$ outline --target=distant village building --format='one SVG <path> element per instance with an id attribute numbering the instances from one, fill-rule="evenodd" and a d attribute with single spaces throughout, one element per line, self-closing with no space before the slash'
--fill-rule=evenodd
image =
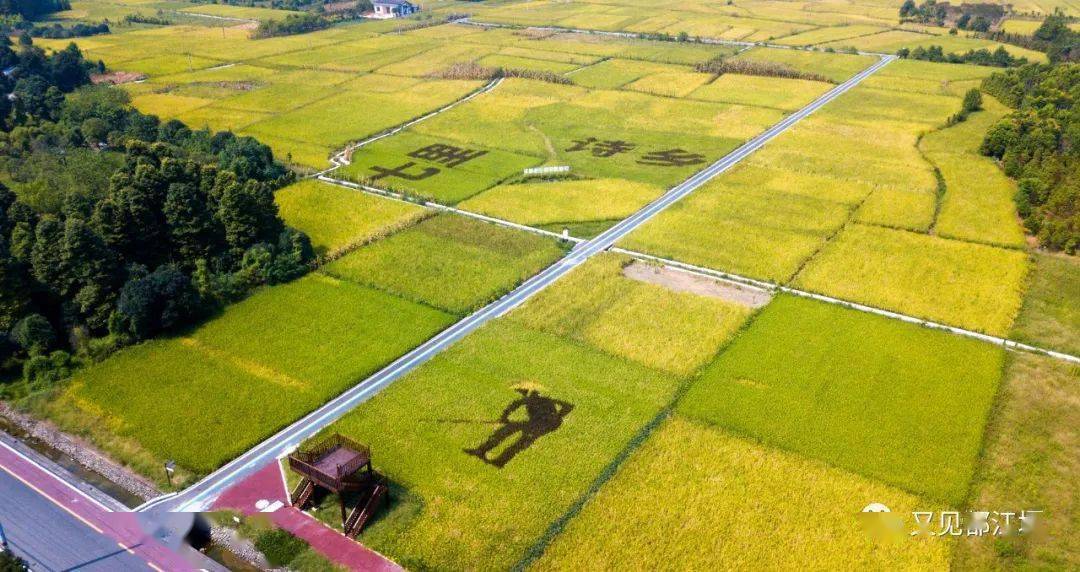
<path id="1" fill-rule="evenodd" d="M 419 11 L 419 7 L 406 0 L 373 0 L 373 11 L 369 16 L 378 19 L 386 19 L 406 16 Z"/>

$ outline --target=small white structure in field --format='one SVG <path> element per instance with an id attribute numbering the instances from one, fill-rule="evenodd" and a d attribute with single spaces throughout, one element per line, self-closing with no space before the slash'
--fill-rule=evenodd
<path id="1" fill-rule="evenodd" d="M 570 171 L 570 166 L 566 165 L 560 166 L 551 166 L 527 168 L 523 170 L 523 174 L 527 176 L 545 175 L 566 173 Z"/>
<path id="2" fill-rule="evenodd" d="M 380 19 L 387 19 L 409 15 L 419 11 L 419 7 L 406 0 L 373 0 L 373 12 L 369 14 L 369 17 Z"/>

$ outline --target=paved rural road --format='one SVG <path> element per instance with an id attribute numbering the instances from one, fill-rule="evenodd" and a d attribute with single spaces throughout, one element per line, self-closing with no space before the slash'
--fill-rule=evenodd
<path id="1" fill-rule="evenodd" d="M 194 569 L 188 562 L 143 533 L 134 514 L 115 511 L 46 470 L 28 457 L 0 440 L 0 521 L 11 550 L 29 562 L 33 570 L 86 570 L 147 572 L 153 570 L 181 571 Z"/>
<path id="2" fill-rule="evenodd" d="M 671 205 L 730 168 L 803 119 L 846 92 L 893 60 L 896 56 L 887 56 L 747 142 L 726 156 L 694 175 L 639 211 L 591 240 L 579 243 L 567 256 L 525 282 L 505 296 L 456 323 L 316 410 L 297 421 L 179 494 L 159 498 L 145 504 L 137 510 L 196 511 L 206 509 L 221 492 L 247 475 L 290 450 L 381 390 L 394 381 L 491 320 L 507 313 L 593 256 L 611 247 L 619 240 Z"/>

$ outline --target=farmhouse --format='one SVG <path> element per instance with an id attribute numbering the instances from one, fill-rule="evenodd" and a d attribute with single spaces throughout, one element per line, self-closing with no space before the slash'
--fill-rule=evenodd
<path id="1" fill-rule="evenodd" d="M 373 11 L 369 16 L 378 19 L 386 19 L 405 16 L 412 14 L 419 11 L 419 7 L 411 3 L 407 0 L 374 0 L 373 5 Z"/>

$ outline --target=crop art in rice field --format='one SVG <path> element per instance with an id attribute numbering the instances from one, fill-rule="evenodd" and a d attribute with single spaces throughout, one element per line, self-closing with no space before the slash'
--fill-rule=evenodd
<path id="1" fill-rule="evenodd" d="M 618 154 L 634 151 L 637 147 L 636 143 L 620 140 L 602 140 L 592 136 L 573 140 L 573 145 L 565 149 L 566 152 L 578 152 L 589 151 L 594 157 L 603 158 L 611 157 Z M 639 164 L 666 167 L 679 167 L 705 163 L 705 156 L 697 153 L 692 153 L 679 148 L 646 152 L 635 161 Z"/>
<path id="2" fill-rule="evenodd" d="M 539 384 L 531 382 L 522 382 L 511 387 L 517 393 L 495 418 L 444 418 L 430 420 L 437 424 L 482 426 L 489 425 L 494 428 L 474 446 L 468 446 L 461 449 L 464 453 L 498 469 L 502 469 L 512 460 L 535 444 L 539 439 L 556 431 L 564 425 L 564 419 L 575 409 L 572 403 L 552 396 Z"/>
<path id="3" fill-rule="evenodd" d="M 418 159 L 441 165 L 448 168 L 456 167 L 488 153 L 486 150 L 474 150 L 441 143 L 436 143 L 417 149 L 406 154 L 408 158 Z M 371 167 L 372 174 L 367 179 L 371 181 L 375 181 L 388 177 L 394 177 L 411 181 L 421 180 L 437 175 L 442 171 L 439 167 L 421 165 L 415 172 L 409 171 L 419 165 L 414 161 L 408 161 L 398 166 L 390 168 L 377 165 Z"/>

